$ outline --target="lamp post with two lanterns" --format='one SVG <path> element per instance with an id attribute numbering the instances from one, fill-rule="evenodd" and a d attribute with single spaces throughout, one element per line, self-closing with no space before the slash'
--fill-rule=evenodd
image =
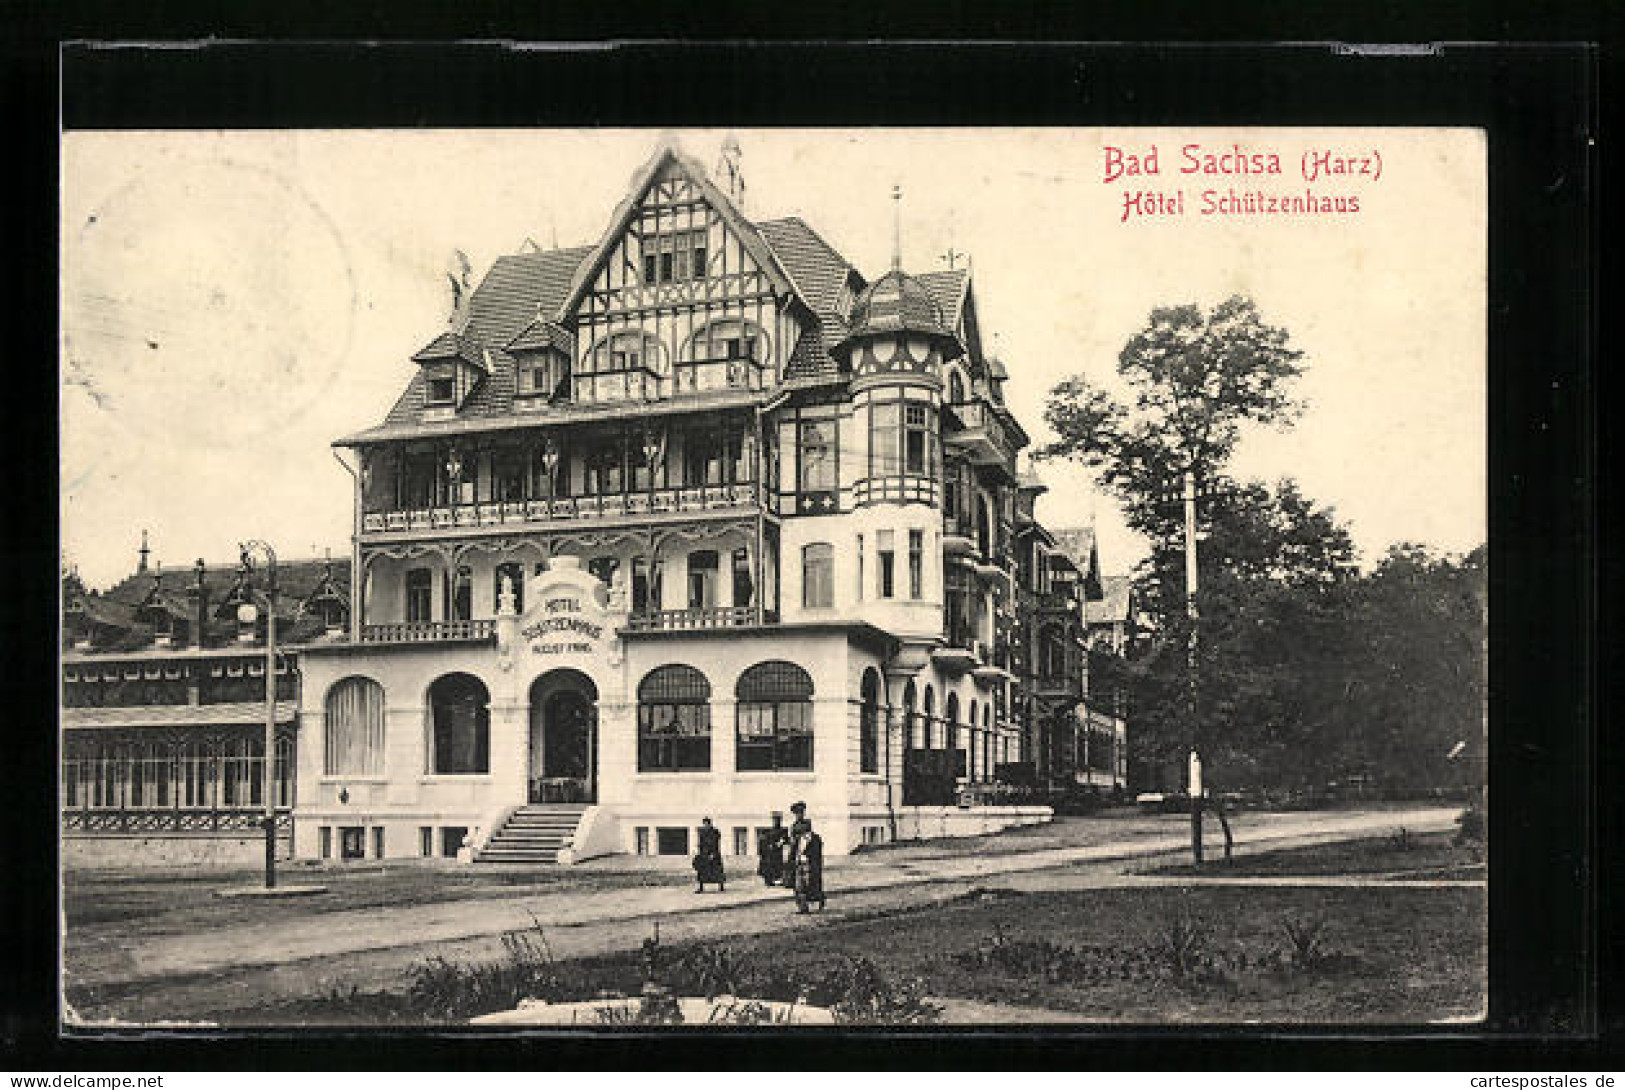
<path id="1" fill-rule="evenodd" d="M 264 810 L 262 820 L 265 836 L 265 889 L 276 887 L 276 829 L 275 788 L 276 726 L 276 600 L 278 593 L 276 553 L 268 543 L 257 540 L 240 545 L 240 563 L 244 578 L 243 585 L 248 598 L 238 606 L 238 621 L 249 627 L 256 622 L 258 606 L 253 597 L 263 598 L 266 618 L 265 667 L 266 700 L 265 745 L 263 767 L 263 788 Z M 253 551 L 261 550 L 267 559 L 267 584 L 265 592 L 256 594 L 246 578 L 253 570 Z"/>

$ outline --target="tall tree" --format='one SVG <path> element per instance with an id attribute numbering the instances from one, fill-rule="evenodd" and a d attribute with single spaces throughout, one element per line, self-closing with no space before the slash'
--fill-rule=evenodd
<path id="1" fill-rule="evenodd" d="M 1129 393 L 1126 401 L 1084 375 L 1075 376 L 1051 390 L 1044 417 L 1057 438 L 1039 450 L 1038 458 L 1072 458 L 1094 469 L 1101 483 L 1122 500 L 1129 524 L 1152 540 L 1154 556 L 1140 588 L 1153 622 L 1166 637 L 1182 639 L 1191 632 L 1184 615 L 1183 569 L 1176 563 L 1184 544 L 1182 510 L 1169 499 L 1177 495 L 1188 474 L 1210 492 L 1220 480 L 1246 424 L 1288 425 L 1301 411 L 1290 395 L 1291 382 L 1301 373 L 1301 352 L 1289 346 L 1286 330 L 1265 323 L 1252 300 L 1236 295 L 1205 312 L 1196 305 L 1157 308 L 1119 354 L 1115 371 Z M 1186 708 L 1182 732 L 1171 700 L 1155 699 L 1169 711 L 1167 737 L 1183 732 L 1188 744 L 1195 726 Z M 1158 661 L 1181 661 L 1165 654 L 1166 645 L 1158 650 Z M 1217 541 L 1205 549 L 1209 569 Z M 1167 670 L 1148 677 L 1166 681 Z"/>

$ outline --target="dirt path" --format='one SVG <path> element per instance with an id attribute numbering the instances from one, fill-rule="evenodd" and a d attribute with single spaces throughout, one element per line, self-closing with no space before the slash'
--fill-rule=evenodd
<path id="1" fill-rule="evenodd" d="M 783 891 L 753 886 L 697 896 L 686 889 L 652 888 L 547 894 L 521 900 L 507 898 L 327 913 L 291 919 L 273 927 L 227 928 L 186 936 L 160 936 L 146 942 L 123 933 L 86 936 L 71 949 L 65 980 L 85 1020 L 203 1019 L 262 1006 L 275 999 L 350 990 L 371 991 L 403 987 L 412 966 L 432 955 L 460 961 L 499 956 L 501 934 L 541 922 L 554 957 L 575 958 L 635 948 L 658 924 L 662 941 L 680 942 L 805 927 L 935 905 L 991 883 L 1023 889 L 1081 889 L 1139 885 L 1191 885 L 1217 880 L 1123 874 L 1123 862 L 1173 861 L 1184 848 L 1183 837 L 1163 834 L 1084 846 L 987 855 L 946 854 L 931 859 L 874 857 L 831 868 L 832 905 L 823 915 L 796 916 Z M 1449 828 L 1456 811 L 1435 809 L 1347 814 L 1274 815 L 1259 828 L 1239 830 L 1238 842 L 1253 852 L 1369 836 L 1401 823 L 1418 832 Z"/>

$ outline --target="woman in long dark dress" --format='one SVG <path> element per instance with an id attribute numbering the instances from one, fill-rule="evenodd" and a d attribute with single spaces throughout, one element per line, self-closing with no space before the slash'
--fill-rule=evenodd
<path id="1" fill-rule="evenodd" d="M 767 886 L 779 885 L 784 878 L 784 857 L 788 834 L 782 824 L 782 816 L 776 812 L 772 816 L 772 825 L 758 834 L 757 852 L 759 859 L 757 872 Z"/>
<path id="2" fill-rule="evenodd" d="M 721 891 L 725 891 L 725 876 L 721 852 L 721 833 L 713 826 L 710 817 L 704 817 L 698 833 L 698 851 L 693 860 L 697 881 L 696 893 L 702 893 L 706 884 L 715 883 Z"/>
<path id="3" fill-rule="evenodd" d="M 797 822 L 797 827 L 801 831 L 794 837 L 793 854 L 796 862 L 793 871 L 793 882 L 798 913 L 806 914 L 810 904 L 816 901 L 821 912 L 825 907 L 826 903 L 822 871 L 822 838 L 813 830 L 810 820 L 803 819 Z"/>

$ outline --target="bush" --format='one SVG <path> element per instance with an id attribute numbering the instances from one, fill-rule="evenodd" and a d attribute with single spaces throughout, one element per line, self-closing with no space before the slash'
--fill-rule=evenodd
<path id="1" fill-rule="evenodd" d="M 1456 819 L 1457 829 L 1452 842 L 1456 847 L 1480 847 L 1485 843 L 1486 819 L 1481 805 L 1475 802 L 1464 810 Z"/>

